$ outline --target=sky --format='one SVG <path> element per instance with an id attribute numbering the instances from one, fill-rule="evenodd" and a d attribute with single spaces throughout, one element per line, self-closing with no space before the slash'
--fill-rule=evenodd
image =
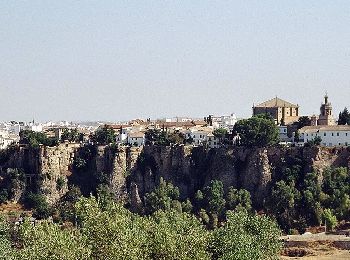
<path id="1" fill-rule="evenodd" d="M 350 108 L 350 1 L 330 0 L 288 0 L 196 1 L 192 0 L 154 1 L 128 0 L 64 1 L 23 1 L 1 0 L 0 5 L 0 121 L 15 120 L 31 121 L 66 120 L 70 121 L 87 120 L 99 120 L 116 121 L 137 118 L 157 118 L 177 116 L 203 117 L 210 114 L 219 115 L 234 113 L 239 117 L 249 117 L 252 111 L 251 106 L 276 96 L 299 105 L 301 115 L 317 114 L 326 90 L 336 115 L 346 106 Z"/>

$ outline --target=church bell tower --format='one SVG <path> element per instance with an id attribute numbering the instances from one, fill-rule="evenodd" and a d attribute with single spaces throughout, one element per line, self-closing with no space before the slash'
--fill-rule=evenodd
<path id="1" fill-rule="evenodd" d="M 326 92 L 326 95 L 324 97 L 324 102 L 322 105 L 321 103 L 320 112 L 319 118 L 317 124 L 320 125 L 335 125 L 335 121 L 333 117 L 332 110 L 332 105 L 328 100 L 328 95 Z"/>

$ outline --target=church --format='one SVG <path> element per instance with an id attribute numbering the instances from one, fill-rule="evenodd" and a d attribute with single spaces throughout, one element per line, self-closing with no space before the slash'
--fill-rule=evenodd
<path id="1" fill-rule="evenodd" d="M 313 126 L 320 125 L 327 126 L 331 126 L 336 125 L 336 122 L 333 116 L 332 108 L 332 104 L 331 104 L 328 99 L 328 95 L 327 93 L 324 97 L 324 102 L 325 103 L 321 104 L 320 110 L 320 114 L 318 117 L 314 115 L 311 118 L 311 125 Z"/>
<path id="2" fill-rule="evenodd" d="M 299 105 L 296 105 L 279 98 L 277 96 L 274 98 L 269 100 L 252 107 L 253 111 L 253 116 L 260 114 L 268 114 L 275 120 L 276 124 L 281 124 L 286 125 L 291 124 L 294 122 L 298 121 L 299 117 Z"/>
<path id="3" fill-rule="evenodd" d="M 321 145 L 330 147 L 337 146 L 350 146 L 350 125 L 337 125 L 335 120 L 333 116 L 332 106 L 328 99 L 327 93 L 324 98 L 324 103 L 321 104 L 320 110 L 320 114 L 317 118 L 315 115 L 311 117 L 311 126 L 305 126 L 299 130 L 300 136 L 300 142 L 302 145 L 306 143 L 315 139 L 316 137 L 321 139 Z"/>

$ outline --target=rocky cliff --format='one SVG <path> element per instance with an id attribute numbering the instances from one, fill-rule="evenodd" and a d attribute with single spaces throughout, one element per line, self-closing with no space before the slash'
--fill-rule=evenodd
<path id="1" fill-rule="evenodd" d="M 132 206 L 138 207 L 146 193 L 152 191 L 158 184 L 161 177 L 179 187 L 182 198 L 192 196 L 195 192 L 209 184 L 212 179 L 222 180 L 225 190 L 230 186 L 246 189 L 251 192 L 253 203 L 258 206 L 262 205 L 264 198 L 268 195 L 269 185 L 276 174 L 280 172 L 297 158 L 302 161 L 304 173 L 316 170 L 321 173 L 326 167 L 333 166 L 350 167 L 350 149 L 342 148 L 333 149 L 316 147 L 294 148 L 271 148 L 247 149 L 239 147 L 231 149 L 220 148 L 207 150 L 202 147 L 182 146 L 147 146 L 143 148 L 131 147 L 97 147 L 95 152 L 87 157 L 87 165 L 78 171 L 74 165 L 76 159 L 83 156 L 82 149 L 79 144 L 70 144 L 66 143 L 55 147 L 41 147 L 37 149 L 32 149 L 21 147 L 11 152 L 6 161 L 1 166 L 1 172 L 3 173 L 12 168 L 20 169 L 25 173 L 26 179 L 25 189 L 31 189 L 44 194 L 50 203 L 57 201 L 68 189 L 68 184 L 84 185 L 88 182 L 90 186 L 85 190 L 88 192 L 93 189 L 96 176 L 107 176 L 107 183 L 118 199 L 126 199 L 129 193 Z M 85 175 L 85 171 L 90 173 Z M 79 179 L 74 177 L 79 175 Z"/>

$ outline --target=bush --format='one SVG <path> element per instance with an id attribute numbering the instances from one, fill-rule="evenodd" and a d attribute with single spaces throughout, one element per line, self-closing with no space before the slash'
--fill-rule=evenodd
<path id="1" fill-rule="evenodd" d="M 33 216 L 39 218 L 39 219 L 48 218 L 51 212 L 50 206 L 49 205 L 46 201 L 45 197 L 43 195 L 30 192 L 25 195 L 23 203 L 26 208 L 29 209 L 34 209 L 34 211 Z"/>

